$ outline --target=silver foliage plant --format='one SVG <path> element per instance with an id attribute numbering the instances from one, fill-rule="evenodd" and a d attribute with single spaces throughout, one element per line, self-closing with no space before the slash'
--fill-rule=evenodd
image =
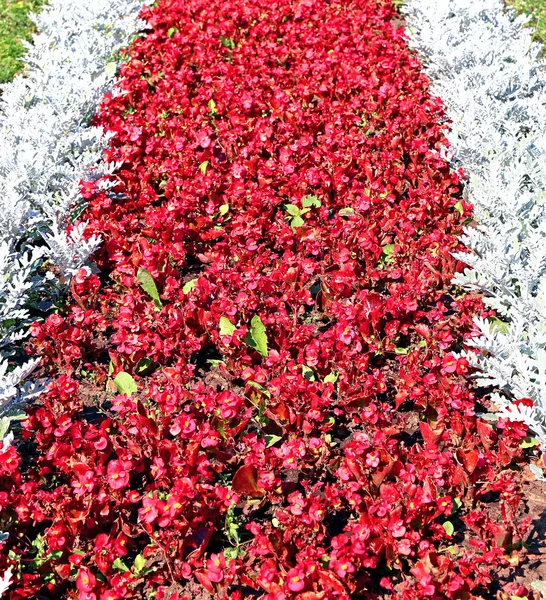
<path id="1" fill-rule="evenodd" d="M 84 239 L 85 224 L 80 224 L 67 234 L 67 226 L 85 205 L 79 191 L 80 180 L 96 180 L 115 171 L 116 165 L 102 163 L 101 156 L 108 138 L 102 130 L 88 125 L 104 94 L 113 88 L 120 50 L 142 26 L 138 16 L 144 0 L 50 0 L 48 6 L 34 18 L 38 32 L 26 49 L 25 72 L 3 87 L 0 99 L 0 392 L 1 440 L 7 431 L 8 417 L 18 405 L 41 392 L 38 383 L 24 383 L 37 365 L 37 360 L 13 362 L 13 357 L 27 333 L 31 305 L 46 311 L 57 293 L 65 287 L 74 273 L 84 265 L 99 243 L 98 238 Z"/>
<path id="2" fill-rule="evenodd" d="M 433 92 L 443 99 L 451 128 L 446 154 L 455 168 L 462 167 L 467 176 L 465 192 L 474 205 L 476 226 L 467 226 L 463 240 L 469 251 L 456 256 L 470 267 L 456 277 L 455 283 L 484 294 L 485 302 L 497 311 L 498 319 L 477 319 L 478 333 L 470 343 L 481 352 L 472 360 L 479 369 L 478 384 L 494 387 L 502 392 L 491 395 L 502 416 L 527 423 L 537 435 L 542 447 L 546 451 L 546 68 L 540 57 L 541 47 L 531 41 L 531 31 L 524 26 L 526 19 L 504 9 L 501 0 L 408 0 L 403 9 L 409 25 L 410 43 L 421 55 L 424 67 L 433 84 Z M 535 403 L 532 409 L 512 401 L 530 397 Z"/>

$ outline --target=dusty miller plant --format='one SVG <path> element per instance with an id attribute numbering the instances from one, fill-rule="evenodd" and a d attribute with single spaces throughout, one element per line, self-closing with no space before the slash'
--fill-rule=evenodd
<path id="1" fill-rule="evenodd" d="M 526 18 L 505 11 L 501 0 L 408 0 L 403 9 L 410 26 L 411 44 L 421 56 L 435 93 L 443 99 L 451 126 L 448 154 L 455 168 L 462 167 L 467 175 L 466 192 L 475 209 L 476 226 L 467 226 L 463 240 L 469 251 L 456 256 L 470 267 L 456 277 L 455 283 L 484 294 L 486 303 L 497 311 L 498 319 L 477 320 L 478 333 L 470 344 L 481 352 L 472 360 L 479 369 L 478 385 L 499 389 L 491 398 L 499 407 L 499 415 L 527 423 L 537 435 L 542 447 L 546 449 L 546 73 L 539 45 L 531 42 L 531 31 L 524 27 Z M 514 404 L 513 399 L 532 398 L 534 408 Z"/>
<path id="2" fill-rule="evenodd" d="M 67 225 L 81 211 L 83 204 L 79 191 L 80 180 L 97 180 L 115 169 L 117 165 L 101 163 L 102 150 L 108 140 L 102 129 L 87 126 L 105 92 L 112 88 L 120 49 L 126 45 L 141 26 L 138 16 L 143 0 L 50 0 L 49 5 L 34 19 L 39 32 L 27 46 L 25 73 L 3 87 L 0 102 L 0 417 L 0 440 L 6 435 L 9 418 L 20 404 L 39 393 L 42 387 L 36 383 L 24 383 L 39 361 L 20 359 L 20 347 L 30 320 L 30 309 L 47 310 L 55 297 L 96 248 L 99 241 L 96 237 L 84 239 L 85 224 L 78 225 L 67 235 Z"/>

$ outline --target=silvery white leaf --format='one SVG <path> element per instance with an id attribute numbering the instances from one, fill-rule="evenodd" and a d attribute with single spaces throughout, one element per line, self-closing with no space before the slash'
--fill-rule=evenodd
<path id="1" fill-rule="evenodd" d="M 546 70 L 540 46 L 532 42 L 532 31 L 525 27 L 525 19 L 517 17 L 512 10 L 505 10 L 503 0 L 407 0 L 402 9 L 410 26 L 410 43 L 423 58 L 423 66 L 432 81 L 432 92 L 442 98 L 452 127 L 447 136 L 451 147 L 445 153 L 454 168 L 462 167 L 467 175 L 464 187 L 464 194 L 474 206 L 478 228 L 467 227 L 461 239 L 470 251 L 457 253 L 456 258 L 470 266 L 454 278 L 455 284 L 483 294 L 485 301 L 505 324 L 501 329 L 476 318 L 479 333 L 468 345 L 481 351 L 481 355 L 470 362 L 481 371 L 476 379 L 479 386 L 498 386 L 505 400 L 498 403 L 502 416 L 522 420 L 531 427 L 546 451 Z M 511 404 L 511 400 L 530 397 L 535 405 L 527 410 Z"/>

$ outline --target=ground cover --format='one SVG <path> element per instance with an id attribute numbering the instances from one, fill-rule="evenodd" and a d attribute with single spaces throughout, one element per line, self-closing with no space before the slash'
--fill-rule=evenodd
<path id="1" fill-rule="evenodd" d="M 468 383 L 468 362 L 453 355 L 471 334 L 474 315 L 488 316 L 478 297 L 458 293 L 450 283 L 460 264 L 451 256 L 471 208 L 461 196 L 459 178 L 440 155 L 444 132 L 442 111 L 393 20 L 392 4 L 381 0 L 335 3 L 254 0 L 246 2 L 164 0 L 146 14 L 151 31 L 133 45 L 122 71 L 124 94 L 106 98 L 95 123 L 117 133 L 106 158 L 123 162 L 112 193 L 84 183 L 90 234 L 100 233 L 105 242 L 96 257 L 100 275 L 82 269 L 71 285 L 72 300 L 64 310 L 33 326 L 31 350 L 42 358 L 53 383 L 22 425 L 25 446 L 0 454 L 2 529 L 11 533 L 1 548 L 0 568 L 12 566 L 21 578 L 13 584 L 11 598 L 230 598 L 480 598 L 496 594 L 493 569 L 521 562 L 526 528 L 520 475 L 527 427 L 502 420 L 494 426 L 476 417 L 479 402 Z"/>
<path id="2" fill-rule="evenodd" d="M 546 43 L 546 2 L 543 0 L 507 0 L 507 4 L 517 10 L 517 11 L 531 16 L 531 20 L 530 24 L 535 30 L 534 39 L 542 43 Z"/>
<path id="3" fill-rule="evenodd" d="M 22 68 L 21 57 L 25 49 L 20 42 L 23 39 L 28 41 L 35 28 L 33 23 L 28 17 L 29 13 L 37 12 L 43 4 L 43 0 L 0 0 L 0 83 L 5 83 L 11 80 L 16 73 Z"/>

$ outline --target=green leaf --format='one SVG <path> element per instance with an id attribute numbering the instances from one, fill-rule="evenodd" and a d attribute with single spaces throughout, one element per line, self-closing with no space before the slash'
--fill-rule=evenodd
<path id="1" fill-rule="evenodd" d="M 7 410 L 7 414 L 6 416 L 12 421 L 16 420 L 19 421 L 25 420 L 27 417 L 27 413 L 24 412 L 21 407 L 13 406 Z"/>
<path id="2" fill-rule="evenodd" d="M 232 39 L 224 37 L 225 36 L 220 35 L 219 38 L 223 46 L 229 49 L 234 49 L 236 46 L 235 42 Z"/>
<path id="3" fill-rule="evenodd" d="M 219 214 L 223 216 L 228 213 L 230 208 L 229 204 L 224 204 L 219 207 Z"/>
<path id="4" fill-rule="evenodd" d="M 226 513 L 225 525 L 225 529 L 226 535 L 229 541 L 234 545 L 238 546 L 240 543 L 240 535 L 239 531 L 241 526 L 236 517 L 235 512 L 235 505 L 231 505 L 228 509 Z"/>
<path id="5" fill-rule="evenodd" d="M 128 568 L 121 559 L 120 557 L 116 558 L 112 564 L 112 568 L 119 571 L 128 572 L 129 570 Z"/>
<path id="6" fill-rule="evenodd" d="M 184 294 L 189 294 L 195 287 L 197 283 L 198 279 L 199 278 L 194 278 L 186 283 L 183 287 L 182 290 Z"/>
<path id="7" fill-rule="evenodd" d="M 304 225 L 304 220 L 299 216 L 297 216 L 292 219 L 291 224 L 292 227 L 295 228 L 302 227 L 300 226 Z"/>
<path id="8" fill-rule="evenodd" d="M 135 574 L 136 574 L 140 573 L 143 569 L 145 565 L 146 560 L 142 554 L 138 554 L 135 558 L 134 565 L 134 570 Z"/>
<path id="9" fill-rule="evenodd" d="M 221 317 L 219 323 L 219 332 L 221 336 L 233 335 L 237 327 L 231 323 L 227 317 Z"/>
<path id="10" fill-rule="evenodd" d="M 457 497 L 453 498 L 453 503 L 455 506 L 455 510 L 456 510 L 460 509 L 462 505 L 462 501 Z"/>
<path id="11" fill-rule="evenodd" d="M 392 260 L 392 255 L 394 251 L 395 245 L 393 244 L 388 244 L 382 247 L 383 255 L 384 259 L 388 262 L 388 261 Z"/>
<path id="12" fill-rule="evenodd" d="M 404 348 L 399 347 L 395 348 L 395 354 L 400 355 L 407 355 L 409 351 L 409 348 Z"/>
<path id="13" fill-rule="evenodd" d="M 105 73 L 108 78 L 114 78 L 117 72 L 117 63 L 115 62 L 110 62 L 106 64 L 105 69 Z"/>
<path id="14" fill-rule="evenodd" d="M 302 198 L 302 206 L 305 207 L 314 207 L 318 208 L 321 206 L 321 202 L 318 198 L 317 196 L 311 195 L 307 195 Z"/>
<path id="15" fill-rule="evenodd" d="M 508 323 L 504 322 L 498 318 L 492 316 L 487 319 L 490 324 L 490 333 L 494 333 L 497 331 L 502 334 L 507 334 L 509 328 Z"/>
<path id="16" fill-rule="evenodd" d="M 265 403 L 265 399 L 262 397 L 258 403 L 251 402 L 258 408 L 258 415 L 254 417 L 257 422 L 264 427 L 268 426 L 269 420 L 264 414 L 266 404 Z"/>
<path id="17" fill-rule="evenodd" d="M 338 374 L 335 372 L 331 372 L 331 373 L 327 375 L 324 379 L 324 383 L 330 383 L 334 384 L 337 382 L 338 378 Z"/>
<path id="18" fill-rule="evenodd" d="M 315 374 L 313 370 L 306 365 L 302 365 L 302 374 L 305 379 L 309 381 L 315 381 Z"/>
<path id="19" fill-rule="evenodd" d="M 138 389 L 136 384 L 132 376 L 128 373 L 122 371 L 115 376 L 114 383 L 117 389 L 120 394 L 124 394 L 128 396 L 132 396 L 136 393 Z"/>
<path id="20" fill-rule="evenodd" d="M 349 207 L 345 207 L 347 208 L 344 208 L 339 211 L 339 215 L 343 217 L 348 217 L 354 215 L 355 213 L 354 209 Z"/>
<path id="21" fill-rule="evenodd" d="M 137 280 L 143 289 L 153 300 L 155 305 L 158 309 L 162 307 L 162 303 L 160 299 L 157 287 L 151 275 L 147 270 L 143 268 L 139 268 L 137 274 Z"/>
<path id="22" fill-rule="evenodd" d="M 204 174 L 206 174 L 207 168 L 209 164 L 209 162 L 210 161 L 206 160 L 199 165 L 199 170 Z"/>
<path id="23" fill-rule="evenodd" d="M 147 371 L 154 363 L 154 362 L 151 358 L 145 357 L 138 362 L 138 363 L 135 368 L 135 372 L 140 375 L 141 374 Z"/>
<path id="24" fill-rule="evenodd" d="M 9 430 L 11 421 L 8 417 L 2 417 L 0 420 L 0 440 L 3 440 L 7 434 Z"/>
<path id="25" fill-rule="evenodd" d="M 539 445 L 540 443 L 537 439 L 529 436 L 528 435 L 520 445 L 520 448 L 524 449 L 529 448 L 531 448 Z"/>
<path id="26" fill-rule="evenodd" d="M 287 211 L 290 215 L 295 217 L 300 215 L 302 213 L 301 212 L 300 208 L 295 205 L 291 204 L 286 204 L 285 207 Z"/>
<path id="27" fill-rule="evenodd" d="M 225 430 L 225 425 L 224 421 L 218 421 L 217 428 L 218 433 L 220 434 L 223 439 L 226 439 Z"/>
<path id="28" fill-rule="evenodd" d="M 208 103 L 208 108 L 213 116 L 218 113 L 217 112 L 215 101 L 212 98 Z"/>
<path id="29" fill-rule="evenodd" d="M 167 34 L 168 38 L 172 38 L 178 31 L 179 30 L 175 27 L 171 27 L 167 32 Z"/>
<path id="30" fill-rule="evenodd" d="M 248 344 L 254 348 L 264 357 L 268 357 L 268 341 L 265 326 L 258 315 L 252 317 L 250 331 L 251 343 Z"/>
<path id="31" fill-rule="evenodd" d="M 270 392 L 261 385 L 258 383 L 251 380 L 248 380 L 246 383 L 251 386 L 257 389 L 269 398 L 271 397 L 271 396 Z"/>
<path id="32" fill-rule="evenodd" d="M 282 436 L 280 436 L 272 434 L 266 434 L 265 436 L 266 444 L 266 448 L 269 448 L 278 442 L 282 440 Z"/>
<path id="33" fill-rule="evenodd" d="M 228 562 L 237 559 L 240 553 L 242 553 L 242 549 L 237 546 L 233 547 L 224 548 L 223 552 L 226 560 Z"/>
<path id="34" fill-rule="evenodd" d="M 217 359 L 208 359 L 207 362 L 213 366 L 217 366 L 220 364 L 224 364 L 225 366 L 225 361 Z"/>
<path id="35" fill-rule="evenodd" d="M 455 204 L 454 208 L 459 212 L 461 216 L 465 213 L 464 212 L 463 206 L 461 201 L 459 201 Z"/>
<path id="36" fill-rule="evenodd" d="M 451 537 L 453 535 L 454 531 L 454 526 L 451 521 L 447 521 L 443 523 L 443 527 L 447 534 L 447 535 Z"/>
<path id="37" fill-rule="evenodd" d="M 45 547 L 44 540 L 42 535 L 38 534 L 38 535 L 31 543 L 32 546 L 35 547 L 40 554 L 44 551 Z"/>

